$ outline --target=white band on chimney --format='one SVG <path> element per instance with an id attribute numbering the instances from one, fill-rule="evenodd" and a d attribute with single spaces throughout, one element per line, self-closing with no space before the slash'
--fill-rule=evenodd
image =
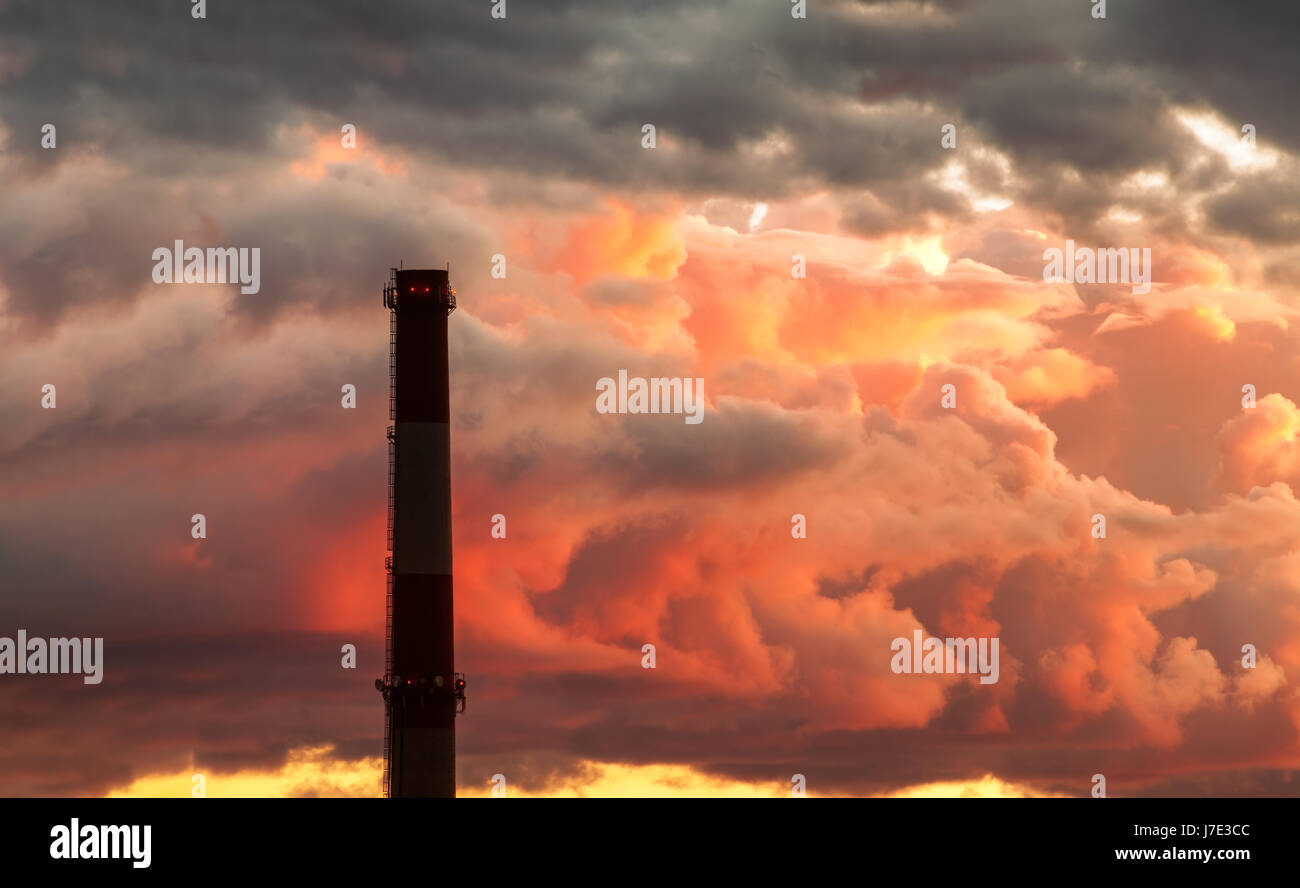
<path id="1" fill-rule="evenodd" d="M 450 483 L 450 432 L 448 423 L 400 422 L 396 424 L 396 511 L 394 553 L 394 572 L 398 574 L 452 575 Z"/>

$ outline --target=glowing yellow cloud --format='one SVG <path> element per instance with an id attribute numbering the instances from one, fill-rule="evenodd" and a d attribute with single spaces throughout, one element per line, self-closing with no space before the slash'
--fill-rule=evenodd
<path id="1" fill-rule="evenodd" d="M 338 797 L 363 797 L 379 795 L 383 760 L 377 757 L 351 761 L 333 758 L 334 746 L 302 747 L 291 751 L 285 764 L 277 770 L 246 770 L 229 774 L 209 773 L 197 767 L 175 773 L 150 775 L 138 778 L 127 786 L 108 792 L 107 797 L 192 797 L 196 776 L 201 774 L 204 796 L 211 798 L 279 798 L 309 796 Z"/>
<path id="2" fill-rule="evenodd" d="M 789 798 L 791 785 L 780 780 L 755 782 L 715 776 L 683 764 L 630 764 L 586 761 L 579 764 L 573 775 L 541 789 L 528 790 L 506 782 L 506 798 Z M 214 798 L 355 797 L 378 796 L 383 762 L 377 757 L 350 761 L 333 758 L 333 746 L 295 748 L 281 768 L 274 770 L 245 770 L 231 774 L 203 773 L 205 796 Z M 1027 786 L 1008 783 L 988 774 L 979 779 L 918 785 L 878 795 L 883 798 L 1010 797 L 1039 797 L 1047 795 Z M 192 797 L 196 768 L 175 773 L 140 777 L 125 787 L 108 792 L 108 797 Z M 458 796 L 466 798 L 492 797 L 492 783 L 478 785 L 458 787 Z M 819 795 L 810 788 L 809 797 Z"/>
<path id="3" fill-rule="evenodd" d="M 941 782 L 913 786 L 883 794 L 876 797 L 891 798 L 1022 798 L 1045 797 L 1067 797 L 1063 794 L 1043 792 L 1027 785 L 1009 783 L 989 774 L 976 780 Z"/>

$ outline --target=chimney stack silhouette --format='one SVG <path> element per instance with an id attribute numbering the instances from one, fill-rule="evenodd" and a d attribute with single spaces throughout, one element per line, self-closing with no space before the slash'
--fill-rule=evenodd
<path id="1" fill-rule="evenodd" d="M 388 797 L 455 797 L 456 788 L 455 757 L 455 714 L 465 711 L 464 678 L 454 669 L 454 644 L 450 475 L 448 319 L 456 304 L 447 270 L 393 270 L 384 291 L 384 304 L 390 311 L 390 372 L 389 483 L 387 643 L 385 675 L 375 683 L 384 696 L 386 711 L 384 789 Z"/>

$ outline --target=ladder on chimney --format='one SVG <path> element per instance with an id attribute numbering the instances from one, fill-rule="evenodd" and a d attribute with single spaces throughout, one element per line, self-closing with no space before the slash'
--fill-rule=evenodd
<path id="1" fill-rule="evenodd" d="M 387 427 L 388 453 L 387 548 L 388 554 L 385 558 L 386 582 L 385 653 L 384 684 L 391 682 L 393 667 L 393 567 L 396 494 L 396 435 L 395 424 Z M 396 269 L 392 269 L 389 283 L 384 290 L 384 304 L 390 311 L 390 420 L 396 421 L 397 322 Z M 392 797 L 392 710 L 386 693 L 385 698 L 385 718 L 383 792 L 385 797 Z"/>

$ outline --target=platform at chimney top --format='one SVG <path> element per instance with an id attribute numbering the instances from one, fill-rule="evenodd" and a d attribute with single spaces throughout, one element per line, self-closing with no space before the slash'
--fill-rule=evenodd
<path id="1" fill-rule="evenodd" d="M 440 304 L 444 306 L 449 314 L 456 308 L 456 295 L 449 283 L 449 272 L 445 269 L 394 269 L 389 283 L 384 292 L 384 302 L 386 307 L 395 309 L 402 305 L 415 305 L 424 306 Z"/>

